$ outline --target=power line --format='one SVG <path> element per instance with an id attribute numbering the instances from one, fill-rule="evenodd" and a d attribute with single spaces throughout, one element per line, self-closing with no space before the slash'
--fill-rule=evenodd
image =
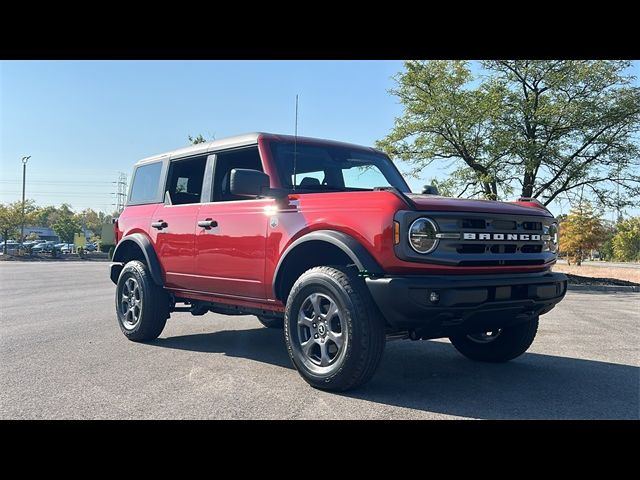
<path id="1" fill-rule="evenodd" d="M 106 185 L 111 184 L 114 182 L 106 181 L 85 181 L 81 180 L 73 181 L 66 181 L 62 180 L 58 181 L 54 180 L 37 180 L 33 181 L 29 181 L 30 184 L 45 185 L 92 185 L 101 184 Z M 0 183 L 16 184 L 20 182 L 17 180 L 13 180 L 1 179 Z"/>
<path id="2" fill-rule="evenodd" d="M 111 192 L 71 192 L 59 191 L 55 192 L 47 191 L 30 191 L 29 194 L 32 195 L 43 195 L 47 196 L 51 195 L 68 196 L 85 196 L 89 197 L 96 196 L 110 196 L 114 194 Z M 0 194 L 6 193 L 7 194 L 12 194 L 21 193 L 18 191 L 11 191 L 1 190 Z"/>
<path id="3" fill-rule="evenodd" d="M 118 213 L 121 213 L 124 208 L 126 202 L 127 192 L 127 176 L 124 172 L 119 172 L 118 179 L 115 183 L 117 186 L 117 192 L 113 192 L 116 196 L 116 201 L 115 205 Z"/>

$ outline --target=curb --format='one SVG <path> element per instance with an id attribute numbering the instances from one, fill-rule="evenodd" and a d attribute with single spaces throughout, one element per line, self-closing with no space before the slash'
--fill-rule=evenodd
<path id="1" fill-rule="evenodd" d="M 613 292 L 619 292 L 623 293 L 636 292 L 640 292 L 640 286 L 625 286 L 603 285 L 573 285 L 569 284 L 566 290 L 581 291 L 590 291 Z"/>

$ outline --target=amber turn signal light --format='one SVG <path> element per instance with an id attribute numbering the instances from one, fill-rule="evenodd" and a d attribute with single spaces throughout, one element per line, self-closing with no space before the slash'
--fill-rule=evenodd
<path id="1" fill-rule="evenodd" d="M 400 243 L 400 226 L 399 222 L 395 221 L 394 222 L 394 244 L 396 245 Z"/>

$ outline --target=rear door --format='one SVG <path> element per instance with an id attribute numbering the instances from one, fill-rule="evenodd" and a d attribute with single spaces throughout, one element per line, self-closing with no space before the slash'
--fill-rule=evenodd
<path id="1" fill-rule="evenodd" d="M 197 215 L 200 208 L 207 157 L 204 155 L 171 161 L 164 190 L 171 201 L 157 206 L 152 218 L 150 232 L 165 278 L 166 286 L 172 288 L 193 289 L 195 227 Z"/>
<path id="2" fill-rule="evenodd" d="M 197 283 L 197 290 L 229 296 L 262 299 L 266 298 L 265 279 L 264 280 L 266 237 L 269 217 L 268 212 L 275 207 L 274 199 L 255 199 L 233 196 L 229 190 L 230 171 L 234 168 L 243 168 L 264 171 L 257 146 L 216 153 L 213 159 L 213 176 L 211 201 L 202 204 L 198 214 L 195 236 L 195 268 L 199 277 L 193 281 Z M 202 226 L 204 222 L 210 222 L 208 226 Z"/>

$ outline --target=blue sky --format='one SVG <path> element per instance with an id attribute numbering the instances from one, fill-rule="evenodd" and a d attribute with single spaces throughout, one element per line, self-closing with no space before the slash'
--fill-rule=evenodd
<path id="1" fill-rule="evenodd" d="M 75 209 L 92 208 L 111 212 L 116 178 L 120 170 L 130 175 L 132 164 L 139 158 L 187 145 L 188 134 L 222 137 L 250 131 L 293 132 L 295 94 L 300 93 L 299 134 L 340 140 L 368 145 L 387 134 L 401 110 L 396 99 L 386 92 L 394 84 L 390 77 L 402 69 L 402 61 L 9 61 L 2 61 L 0 67 L 0 202 L 19 200 L 21 193 L 21 156 L 32 155 L 28 167 L 27 196 L 42 205 L 69 202 Z M 423 179 L 408 179 L 415 192 L 431 177 L 443 175 L 433 167 L 424 172 Z M 633 72 L 640 78 L 640 66 L 636 61 Z"/>

